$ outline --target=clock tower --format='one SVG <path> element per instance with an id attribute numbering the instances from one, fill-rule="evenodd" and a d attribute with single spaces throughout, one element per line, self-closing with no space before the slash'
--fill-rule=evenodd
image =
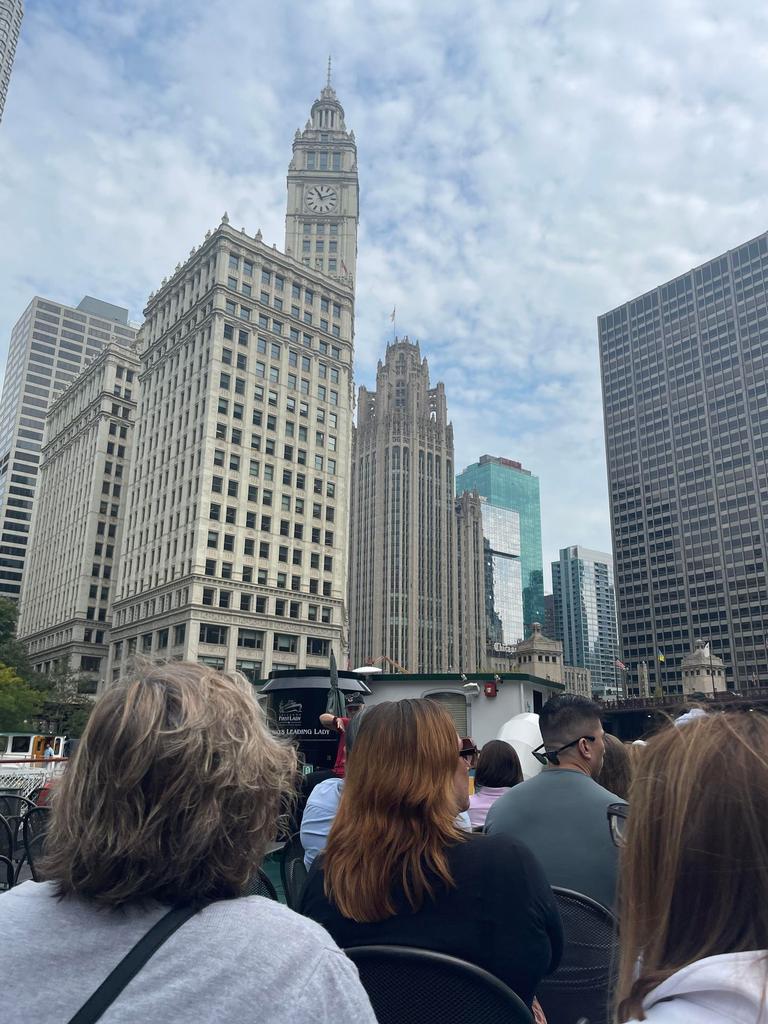
<path id="1" fill-rule="evenodd" d="M 312 106 L 310 117 L 303 131 L 297 130 L 294 138 L 293 154 L 287 175 L 286 252 L 307 266 L 336 278 L 354 288 L 357 250 L 357 228 L 359 216 L 357 157 L 354 133 L 346 128 L 343 109 L 330 82 L 330 59 L 327 83 Z"/>

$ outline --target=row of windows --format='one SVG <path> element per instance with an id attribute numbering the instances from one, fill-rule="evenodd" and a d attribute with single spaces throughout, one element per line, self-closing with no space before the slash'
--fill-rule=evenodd
<path id="1" fill-rule="evenodd" d="M 228 644 L 229 627 L 217 624 L 207 623 L 200 623 L 199 641 L 209 645 L 222 646 Z M 287 653 L 297 653 L 299 643 L 302 637 L 292 634 L 274 633 L 272 651 Z M 263 633 L 258 631 L 240 628 L 238 632 L 238 646 L 254 649 L 263 649 Z M 307 655 L 328 657 L 330 653 L 330 641 L 326 638 L 305 637 Z"/>
<path id="2" fill-rule="evenodd" d="M 284 293 L 285 285 L 285 278 L 279 274 L 263 267 L 260 277 L 262 286 L 274 285 L 274 291 L 280 294 Z M 228 266 L 230 270 L 241 270 L 244 276 L 253 277 L 254 267 L 253 262 L 230 252 L 228 259 Z M 314 290 L 294 282 L 291 286 L 291 298 L 298 300 L 303 299 L 305 303 L 312 305 L 316 296 Z M 320 299 L 321 311 L 326 312 L 332 311 L 334 319 L 339 319 L 341 315 L 341 305 L 321 295 Z M 329 228 L 331 236 L 338 233 L 338 224 L 330 224 Z M 325 234 L 325 225 L 317 225 L 317 234 Z M 228 283 L 235 280 L 235 284 L 230 286 L 237 288 L 237 280 L 230 277 Z M 304 233 L 309 234 L 307 223 L 304 228 Z"/>
<path id="3" fill-rule="evenodd" d="M 235 608 L 235 598 L 239 596 L 239 611 L 250 612 L 257 614 L 268 614 L 268 598 L 262 595 L 254 595 L 244 592 L 237 592 L 205 586 L 202 593 L 202 605 L 209 607 L 216 606 L 223 609 Z M 301 619 L 303 605 L 302 601 L 275 598 L 269 600 L 273 602 L 274 616 Z M 309 603 L 306 607 L 306 618 L 310 621 L 317 621 L 327 624 L 333 623 L 333 607 Z"/>

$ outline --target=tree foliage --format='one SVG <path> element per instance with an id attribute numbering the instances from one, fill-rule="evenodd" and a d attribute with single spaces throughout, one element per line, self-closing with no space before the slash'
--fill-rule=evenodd
<path id="1" fill-rule="evenodd" d="M 0 598 L 0 663 L 15 670 L 16 674 L 35 689 L 35 674 L 32 669 L 27 653 L 22 643 L 16 639 L 16 633 L 18 614 L 18 605 L 7 598 Z"/>
<path id="2" fill-rule="evenodd" d="M 58 668 L 52 672 L 38 677 L 46 688 L 42 694 L 41 726 L 46 732 L 59 735 L 80 736 L 93 706 L 93 700 L 81 690 L 84 678 L 81 674 Z"/>
<path id="3" fill-rule="evenodd" d="M 27 732 L 33 731 L 33 726 L 42 704 L 42 695 L 28 685 L 26 681 L 17 674 L 12 667 L 0 664 L 0 730 Z"/>
<path id="4" fill-rule="evenodd" d="M 23 731 L 39 731 L 47 734 L 80 736 L 94 703 L 83 690 L 84 677 L 67 669 L 59 668 L 50 673 L 40 673 L 33 670 L 24 646 L 16 637 L 18 606 L 7 598 L 0 598 L 0 670 L 8 670 L 16 682 L 8 681 L 6 690 L 0 690 L 0 728 L 21 730 L 20 722 L 26 722 Z"/>

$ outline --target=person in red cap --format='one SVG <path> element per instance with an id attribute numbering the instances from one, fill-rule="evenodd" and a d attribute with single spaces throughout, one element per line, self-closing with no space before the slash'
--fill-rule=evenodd
<path id="1" fill-rule="evenodd" d="M 345 772 L 346 750 L 346 730 L 352 717 L 358 713 L 365 704 L 362 695 L 357 693 L 346 696 L 347 716 L 343 717 L 336 717 L 329 713 L 320 714 L 320 723 L 327 728 L 340 732 L 335 763 L 333 769 L 333 774 L 343 779 Z"/>

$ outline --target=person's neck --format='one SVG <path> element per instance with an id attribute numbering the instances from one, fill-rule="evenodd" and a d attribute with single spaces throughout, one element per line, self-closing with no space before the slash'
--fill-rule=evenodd
<path id="1" fill-rule="evenodd" d="M 579 772 L 586 775 L 587 777 L 592 778 L 591 773 L 587 767 L 579 763 L 565 762 L 562 761 L 557 765 L 548 766 L 551 768 L 557 768 L 570 771 Z"/>

